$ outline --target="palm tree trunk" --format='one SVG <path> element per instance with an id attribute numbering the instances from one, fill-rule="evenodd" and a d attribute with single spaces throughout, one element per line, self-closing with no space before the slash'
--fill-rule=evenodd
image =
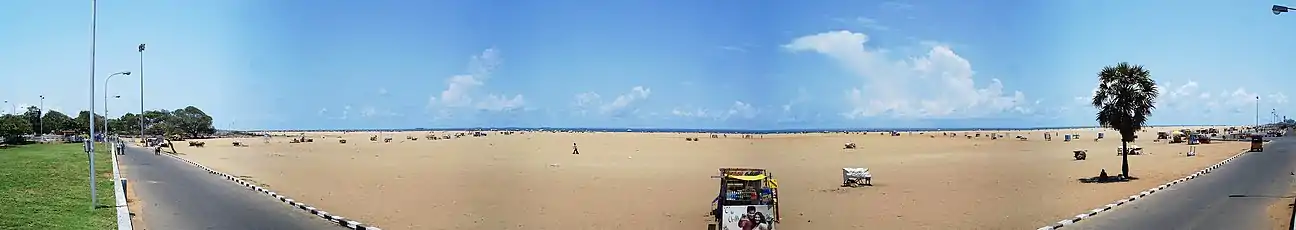
<path id="1" fill-rule="evenodd" d="M 1122 175 L 1127 178 L 1130 177 L 1129 167 L 1128 160 L 1128 155 L 1130 151 L 1125 140 L 1122 140 Z"/>

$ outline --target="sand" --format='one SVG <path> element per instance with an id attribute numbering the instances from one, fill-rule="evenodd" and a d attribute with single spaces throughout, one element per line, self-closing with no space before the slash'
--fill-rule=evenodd
<path id="1" fill-rule="evenodd" d="M 426 132 L 384 133 L 307 133 L 312 143 L 289 143 L 289 137 L 228 139 L 210 139 L 205 148 L 177 147 L 182 157 L 265 185 L 270 189 L 330 212 L 388 229 L 704 229 L 711 200 L 718 194 L 717 169 L 721 167 L 756 167 L 769 169 L 780 182 L 781 229 L 1034 229 L 1187 175 L 1245 150 L 1248 143 L 1218 141 L 1197 146 L 1198 157 L 1186 157 L 1187 145 L 1152 142 L 1158 131 L 1178 128 L 1154 128 L 1134 143 L 1145 148 L 1146 155 L 1129 156 L 1132 174 L 1142 179 L 1126 183 L 1084 184 L 1076 179 L 1095 176 L 1104 167 L 1111 175 L 1120 174 L 1119 135 L 1109 129 L 1105 140 L 1093 141 L 1098 129 L 1053 130 L 1048 132 L 1081 134 L 1081 139 L 1063 143 L 1061 136 L 1044 142 L 1042 131 L 1001 131 L 1008 139 L 945 137 L 939 133 L 909 134 L 895 137 L 878 134 L 790 134 L 711 138 L 708 134 L 634 133 L 530 133 L 440 140 L 425 140 Z M 840 188 L 842 167 L 867 167 L 873 172 L 875 187 Z M 1072 159 L 1072 149 L 1089 149 L 1089 160 L 1079 161 Z M 846 142 L 858 143 L 859 149 L 842 149 Z M 573 141 L 579 143 L 580 155 L 571 154 Z M 231 147 L 231 141 L 241 141 L 251 147 Z M 684 137 L 701 137 L 699 142 L 685 142 Z M 1011 138 L 1017 135 L 1030 137 L 1026 142 Z M 380 135 L 378 142 L 368 141 L 371 135 Z M 393 137 L 391 143 L 382 143 L 383 137 Z M 349 141 L 340 145 L 339 136 Z"/>

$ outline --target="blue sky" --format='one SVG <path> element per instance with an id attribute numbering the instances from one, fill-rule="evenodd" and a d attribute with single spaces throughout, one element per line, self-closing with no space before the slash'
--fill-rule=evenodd
<path id="1" fill-rule="evenodd" d="M 149 44 L 144 54 L 145 109 L 172 109 L 194 104 L 212 115 L 218 128 L 255 129 L 395 128 L 503 126 L 786 129 L 791 128 L 928 127 L 1016 127 L 1093 125 L 1093 109 L 1084 105 L 1101 67 L 1123 61 L 1145 65 L 1162 86 L 1162 100 L 1151 121 L 1155 124 L 1247 124 L 1254 121 L 1255 96 L 1260 96 L 1263 113 L 1291 111 L 1285 64 L 1296 59 L 1296 54 L 1274 50 L 1296 39 L 1296 15 L 1271 15 L 1268 1 L 1181 1 L 1172 6 L 1139 1 L 996 1 L 992 4 L 947 0 L 923 1 L 815 1 L 811 2 L 655 1 L 593 3 L 588 1 L 507 2 L 503 1 L 230 1 L 100 1 L 95 100 L 102 99 L 104 77 L 118 71 L 134 71 L 135 75 L 111 79 L 109 93 L 123 97 L 109 101 L 110 115 L 140 110 L 138 43 Z M 0 71 L 5 71 L 0 97 L 14 105 L 37 105 L 43 93 L 46 107 L 70 113 L 89 108 L 90 3 L 65 1 L 0 1 Z"/>

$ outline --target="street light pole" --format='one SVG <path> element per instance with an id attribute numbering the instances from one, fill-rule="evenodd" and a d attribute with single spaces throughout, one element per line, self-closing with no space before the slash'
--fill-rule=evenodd
<path id="1" fill-rule="evenodd" d="M 144 140 L 145 130 L 144 107 L 144 58 L 145 44 L 139 44 L 138 47 L 139 57 L 140 61 L 139 62 L 140 96 L 140 112 L 139 116 L 140 126 L 140 133 L 139 137 L 141 142 Z"/>
<path id="2" fill-rule="evenodd" d="M 92 0 L 92 42 L 91 47 L 90 78 L 90 104 L 89 131 L 90 141 L 86 143 L 89 157 L 89 175 L 92 210 L 97 206 L 94 158 L 95 148 L 94 142 L 93 140 L 95 136 L 95 120 L 93 116 L 94 106 L 94 101 L 93 96 L 94 92 L 95 66 L 95 54 L 97 42 L 97 0 Z"/>
<path id="3" fill-rule="evenodd" d="M 1258 132 L 1259 126 L 1260 128 L 1259 121 L 1259 113 L 1260 97 L 1258 96 L 1256 96 L 1255 111 L 1255 126 Z"/>
<path id="4" fill-rule="evenodd" d="M 43 102 L 45 98 L 43 95 L 40 95 L 40 108 L 37 118 L 38 116 L 38 120 L 39 126 L 38 135 L 43 135 L 45 134 L 43 130 L 43 116 L 45 113 L 43 105 Z"/>
<path id="5" fill-rule="evenodd" d="M 108 98 L 109 86 L 108 82 L 115 76 L 119 75 L 123 75 L 130 76 L 129 70 L 124 72 L 114 73 L 105 79 L 104 101 L 105 105 L 104 106 L 105 113 L 103 116 L 105 117 L 105 121 L 103 125 L 104 128 L 103 135 L 105 135 L 105 142 L 106 142 L 109 128 L 108 125 L 109 113 L 108 108 Z"/>

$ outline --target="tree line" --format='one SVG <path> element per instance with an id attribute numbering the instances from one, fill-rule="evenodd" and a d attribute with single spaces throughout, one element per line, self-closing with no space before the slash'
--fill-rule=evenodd
<path id="1" fill-rule="evenodd" d="M 95 119 L 95 127 L 96 133 L 103 132 L 103 124 L 107 122 L 109 134 L 126 135 L 138 135 L 141 128 L 141 116 L 143 119 L 145 135 L 179 136 L 186 138 L 197 138 L 211 135 L 216 132 L 211 117 L 197 107 L 189 106 L 171 111 L 163 110 L 146 111 L 142 114 L 127 113 L 118 118 L 108 119 L 102 115 L 80 110 L 76 118 L 71 117 L 59 111 L 46 111 L 43 115 L 40 108 L 33 106 L 26 108 L 26 112 L 17 115 L 7 114 L 0 116 L 0 136 L 10 143 L 22 142 L 22 135 L 43 134 L 60 134 L 81 135 L 89 133 L 90 119 Z"/>

